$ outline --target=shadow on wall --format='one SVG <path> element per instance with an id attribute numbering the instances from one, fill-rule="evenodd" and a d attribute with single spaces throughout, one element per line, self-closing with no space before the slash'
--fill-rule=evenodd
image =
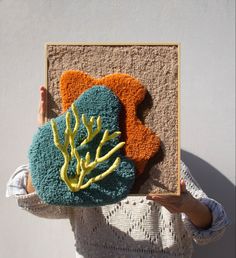
<path id="1" fill-rule="evenodd" d="M 193 258 L 223 258 L 221 257 L 230 258 L 235 258 L 235 188 L 234 184 L 227 179 L 222 173 L 208 163 L 202 159 L 186 151 L 181 150 L 181 158 L 189 168 L 193 176 L 198 182 L 209 197 L 214 199 L 221 203 L 224 207 L 231 221 L 231 224 L 226 231 L 223 237 L 219 240 L 211 244 L 204 246 L 199 247 L 195 245 L 195 252 Z"/>

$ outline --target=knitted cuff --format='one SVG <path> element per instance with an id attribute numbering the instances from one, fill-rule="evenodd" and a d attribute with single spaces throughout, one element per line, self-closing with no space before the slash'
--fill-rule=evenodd
<path id="1" fill-rule="evenodd" d="M 208 198 L 200 198 L 199 201 L 207 206 L 211 210 L 212 214 L 212 222 L 211 226 L 207 229 L 203 229 L 199 228 L 194 225 L 193 224 L 185 214 L 182 214 L 182 218 L 186 229 L 192 236 L 194 240 L 197 244 L 203 245 L 219 239 L 223 234 L 226 228 L 226 227 L 230 222 L 222 205 L 216 201 L 212 199 Z"/>

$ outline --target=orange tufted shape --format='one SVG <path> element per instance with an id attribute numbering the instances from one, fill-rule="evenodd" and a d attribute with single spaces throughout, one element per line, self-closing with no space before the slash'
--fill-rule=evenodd
<path id="1" fill-rule="evenodd" d="M 147 90 L 142 86 L 138 80 L 127 74 L 114 74 L 108 75 L 102 78 L 96 79 L 81 71 L 68 70 L 63 73 L 60 79 L 60 91 L 62 99 L 62 105 L 63 111 L 66 111 L 77 98 L 86 90 L 95 85 L 103 85 L 111 89 L 120 100 L 124 107 L 124 111 L 121 115 L 121 128 L 123 140 L 126 141 L 125 150 L 125 155 L 135 162 L 136 167 L 138 175 L 142 173 L 148 160 L 157 152 L 160 146 L 160 139 L 148 128 L 143 125 L 136 115 L 136 109 L 139 103 L 141 103 L 144 98 Z"/>

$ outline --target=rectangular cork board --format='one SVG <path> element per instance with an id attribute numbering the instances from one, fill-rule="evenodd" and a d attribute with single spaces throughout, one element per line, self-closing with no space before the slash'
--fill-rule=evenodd
<path id="1" fill-rule="evenodd" d="M 61 74 L 67 70 L 80 70 L 96 78 L 100 78 L 107 75 L 117 73 L 126 73 L 137 79 L 146 87 L 147 91 L 145 99 L 138 107 L 137 112 L 138 116 L 142 123 L 158 135 L 161 140 L 161 147 L 157 154 L 149 161 L 145 169 L 144 173 L 137 178 L 131 194 L 143 195 L 152 192 L 156 192 L 162 194 L 167 194 L 180 195 L 180 189 L 179 181 L 180 175 L 180 153 L 179 90 L 180 66 L 179 62 L 180 48 L 179 44 L 173 43 L 165 43 L 139 44 L 135 43 L 127 44 L 101 44 L 73 43 L 49 43 L 45 45 L 46 63 L 46 86 L 48 91 L 47 104 L 47 119 L 53 118 L 62 113 L 61 99 L 59 89 L 59 83 Z"/>

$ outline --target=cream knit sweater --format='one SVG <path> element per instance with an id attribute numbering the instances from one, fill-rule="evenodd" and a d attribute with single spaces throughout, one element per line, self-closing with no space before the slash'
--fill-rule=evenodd
<path id="1" fill-rule="evenodd" d="M 157 203 L 146 199 L 146 196 L 129 196 L 125 199 L 115 204 L 93 208 L 78 208 L 47 205 L 40 200 L 36 193 L 28 194 L 20 194 L 16 195 L 18 205 L 24 209 L 40 217 L 51 218 L 69 218 L 75 236 L 76 244 L 76 257 L 93 258 L 110 258 L 119 258 L 123 257 L 132 258 L 148 258 L 152 257 L 165 258 L 185 258 L 192 257 L 193 248 L 192 244 L 192 240 L 199 244 L 206 244 L 221 237 L 228 223 L 228 218 L 221 204 L 212 199 L 208 198 L 193 178 L 184 163 L 181 163 L 181 176 L 185 181 L 187 189 L 195 198 L 197 198 L 211 209 L 213 216 L 213 222 L 211 228 L 204 230 L 197 229 L 188 219 L 184 214 L 172 214 Z M 8 188 L 13 185 L 14 177 L 12 177 L 8 184 Z M 27 165 L 23 169 L 28 170 Z"/>

